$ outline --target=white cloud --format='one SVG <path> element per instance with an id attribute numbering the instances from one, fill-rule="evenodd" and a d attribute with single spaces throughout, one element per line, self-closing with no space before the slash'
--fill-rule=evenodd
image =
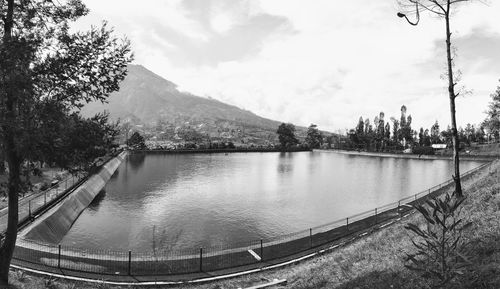
<path id="1" fill-rule="evenodd" d="M 354 126 L 360 115 L 371 119 L 381 111 L 385 111 L 387 119 L 393 115 L 398 116 L 400 105 L 405 104 L 413 116 L 415 127 L 429 127 L 437 118 L 444 128 L 449 122 L 448 101 L 444 82 L 439 78 L 445 59 L 436 59 L 436 42 L 444 44 L 444 24 L 438 19 L 424 15 L 419 26 L 413 27 L 395 16 L 397 9 L 394 1 L 375 1 L 355 0 L 349 1 L 315 0 L 207 1 L 202 3 L 210 7 L 208 11 L 190 11 L 182 1 L 147 1 L 147 7 L 138 8 L 135 1 L 101 1 L 93 0 L 85 2 L 101 17 L 108 19 L 132 40 L 138 62 L 179 85 L 183 89 L 203 96 L 207 95 L 244 108 L 266 117 L 303 125 L 315 123 L 324 129 L 335 130 Z M 484 117 L 483 112 L 500 75 L 498 71 L 478 71 L 486 63 L 477 63 L 464 71 L 463 83 L 476 94 L 458 100 L 459 122 L 477 123 Z M 463 6 L 453 19 L 453 37 L 463 37 L 476 31 L 500 31 L 500 5 L 498 1 L 489 5 L 473 4 Z M 189 45 L 166 33 L 147 31 L 161 24 L 181 36 L 189 39 Z M 228 60 L 215 55 L 221 49 L 227 54 L 241 48 L 241 40 L 248 40 L 248 51 L 241 51 Z M 267 21 L 281 19 L 270 26 L 259 26 L 262 22 L 252 22 L 260 15 L 268 15 Z M 281 28 L 283 18 L 287 20 L 286 30 Z M 246 27 L 235 36 L 236 27 Z M 205 44 L 210 44 L 211 49 L 204 54 Z M 191 61 L 201 57 L 212 61 Z M 223 44 L 217 35 L 225 35 Z M 272 26 L 274 32 L 264 33 Z M 247 35 L 256 36 L 249 41 Z M 177 57 L 180 52 L 184 53 L 182 58 Z M 152 37 L 144 38 L 150 32 Z"/>

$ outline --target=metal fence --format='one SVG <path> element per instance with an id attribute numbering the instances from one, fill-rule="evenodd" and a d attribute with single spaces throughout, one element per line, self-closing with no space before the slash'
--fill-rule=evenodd
<path id="1" fill-rule="evenodd" d="M 18 213 L 19 219 L 19 224 L 23 224 L 28 222 L 37 214 L 57 199 L 61 197 L 71 188 L 80 182 L 84 178 L 84 174 L 79 174 L 75 175 L 71 175 L 65 179 L 61 180 L 44 191 L 27 196 L 19 201 L 19 209 Z M 0 232 L 4 232 L 6 230 L 7 222 L 5 221 L 0 224 Z M 8 209 L 7 207 L 0 217 L 0 219 L 7 218 Z"/>
<path id="2" fill-rule="evenodd" d="M 63 245 L 55 245 L 38 243 L 30 240 L 19 239 L 14 255 L 14 262 L 24 266 L 44 270 L 55 269 L 64 269 L 66 273 L 70 271 L 94 273 L 106 275 L 141 276 L 153 276 L 178 275 L 201 272 L 209 272 L 231 268 L 236 271 L 241 265 L 245 268 L 257 267 L 263 264 L 275 264 L 317 251 L 328 246 L 333 242 L 371 228 L 375 225 L 380 224 L 399 217 L 412 210 L 412 205 L 441 194 L 444 188 L 449 188 L 454 184 L 452 179 L 431 188 L 387 205 L 342 219 L 298 232 L 273 238 L 250 241 L 238 244 L 225 244 L 208 248 L 196 248 L 185 250 L 167 250 L 160 249 L 148 252 L 117 251 L 75 248 Z M 486 163 L 461 175 L 466 177 L 490 164 Z"/>

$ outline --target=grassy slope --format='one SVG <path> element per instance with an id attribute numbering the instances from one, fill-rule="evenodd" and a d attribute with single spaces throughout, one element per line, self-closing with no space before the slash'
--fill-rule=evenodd
<path id="1" fill-rule="evenodd" d="M 402 221 L 372 234 L 345 247 L 328 254 L 291 266 L 280 269 L 218 282 L 191 286 L 183 286 L 183 288 L 239 288 L 262 283 L 270 280 L 284 278 L 288 280 L 287 288 L 430 288 L 427 281 L 404 267 L 403 259 L 406 252 L 413 250 L 408 232 L 403 227 L 408 222 L 422 222 L 421 218 L 416 213 Z M 490 169 L 476 174 L 473 178 L 466 180 L 464 186 L 468 197 L 463 210 L 464 218 L 474 223 L 468 228 L 464 235 L 472 242 L 473 256 L 473 264 L 467 273 L 456 280 L 451 288 L 500 288 L 500 161 L 496 161 Z M 48 281 L 44 278 L 31 276 L 18 272 L 12 272 L 12 282 L 16 288 L 113 288 L 106 285 L 94 285 L 64 281 Z"/>

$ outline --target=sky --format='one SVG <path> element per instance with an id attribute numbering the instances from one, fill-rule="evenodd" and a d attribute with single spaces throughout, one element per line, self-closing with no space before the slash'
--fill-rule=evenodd
<path id="1" fill-rule="evenodd" d="M 443 78 L 446 66 L 445 33 L 444 20 L 422 11 L 419 25 L 413 27 L 395 15 L 400 10 L 395 0 L 348 0 L 152 0 L 142 1 L 120 0 L 82 0 L 92 12 L 75 24 L 75 29 L 86 29 L 106 19 L 117 35 L 127 37 L 131 42 L 135 57 L 134 63 L 142 65 L 161 76 L 177 84 L 179 89 L 204 97 L 210 97 L 251 111 L 263 117 L 304 126 L 314 123 L 321 129 L 336 132 L 355 127 L 360 115 L 373 121 L 380 111 L 384 112 L 387 120 L 392 116 L 399 118 L 401 105 L 405 105 L 413 120 L 413 129 L 428 128 L 437 120 L 443 129 L 450 123 L 450 114 L 447 81 Z M 454 11 L 451 22 L 452 43 L 456 48 L 456 69 L 461 71 L 461 79 L 458 85 L 464 91 L 457 101 L 457 125 L 478 124 L 483 120 L 490 97 L 500 83 L 500 0 L 489 0 L 486 4 L 478 1 L 462 4 Z"/>

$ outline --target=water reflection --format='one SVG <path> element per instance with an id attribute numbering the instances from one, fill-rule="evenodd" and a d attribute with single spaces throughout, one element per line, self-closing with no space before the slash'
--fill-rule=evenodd
<path id="1" fill-rule="evenodd" d="M 135 170 L 135 171 L 139 169 L 143 166 L 146 156 L 146 154 L 144 153 L 131 153 L 128 157 L 126 161 L 130 166 L 131 168 Z"/>
<path id="2" fill-rule="evenodd" d="M 450 177 L 453 170 L 452 162 L 445 160 L 430 161 L 356 156 L 324 152 L 302 152 L 298 153 L 254 153 L 165 155 L 157 154 L 132 154 L 119 168 L 120 173 L 106 185 L 105 192 L 81 215 L 62 242 L 76 246 L 140 251 L 151 250 L 153 244 L 178 249 L 206 247 L 224 243 L 234 243 L 273 237 L 305 229 L 383 205 L 413 194 L 444 181 Z M 476 162 L 463 162 L 461 167 L 464 171 L 480 165 Z"/>

